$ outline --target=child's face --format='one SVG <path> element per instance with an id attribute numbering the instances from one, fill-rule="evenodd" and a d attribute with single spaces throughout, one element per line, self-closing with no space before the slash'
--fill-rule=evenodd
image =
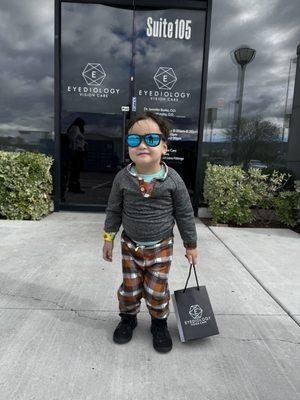
<path id="1" fill-rule="evenodd" d="M 157 165 L 160 163 L 162 155 L 166 154 L 167 150 L 167 145 L 162 139 L 157 147 L 153 147 L 147 146 L 145 142 L 142 140 L 138 147 L 132 147 L 128 146 L 129 154 L 130 158 L 136 165 L 143 166 L 151 166 Z M 157 133 L 161 134 L 159 127 L 156 122 L 151 119 L 141 120 L 137 122 L 130 128 L 128 133 L 133 133 L 138 134 L 143 136 L 148 133 Z"/>

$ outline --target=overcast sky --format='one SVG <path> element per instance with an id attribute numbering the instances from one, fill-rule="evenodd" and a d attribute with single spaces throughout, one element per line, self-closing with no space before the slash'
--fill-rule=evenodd
<path id="1" fill-rule="evenodd" d="M 238 72 L 230 56 L 231 51 L 242 44 L 246 44 L 255 49 L 257 53 L 253 62 L 247 66 L 245 81 L 243 113 L 248 116 L 255 116 L 259 114 L 265 118 L 280 124 L 284 111 L 288 75 L 290 59 L 296 56 L 296 48 L 300 41 L 300 0 L 289 0 L 285 2 L 274 0 L 213 0 L 208 80 L 207 107 L 216 107 L 219 99 L 224 99 L 224 110 L 228 109 L 229 103 L 235 98 Z M 1 106 L 0 111 L 0 134 L 14 134 L 19 130 L 53 130 L 54 48 L 54 0 L 28 0 L 21 2 L 17 0 L 0 0 L 0 26 L 1 30 L 0 45 L 1 50 L 0 67 Z"/>
<path id="2" fill-rule="evenodd" d="M 213 5 L 210 53 L 209 63 L 207 107 L 216 107 L 216 101 L 219 97 L 229 101 L 236 97 L 237 80 L 238 72 L 230 57 L 230 52 L 241 45 L 246 44 L 255 49 L 256 53 L 255 59 L 248 65 L 246 70 L 243 107 L 244 115 L 253 116 L 260 114 L 267 119 L 281 119 L 284 112 L 290 58 L 296 57 L 296 48 L 300 41 L 300 2 L 296 0 L 288 0 L 284 2 L 277 0 L 250 0 L 246 2 L 242 0 L 214 0 Z"/>

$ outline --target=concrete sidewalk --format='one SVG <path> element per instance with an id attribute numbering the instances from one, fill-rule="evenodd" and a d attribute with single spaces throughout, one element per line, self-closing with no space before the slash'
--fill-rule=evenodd
<path id="1" fill-rule="evenodd" d="M 143 302 L 138 324 L 131 342 L 122 346 L 112 343 L 112 333 L 119 320 L 116 292 L 121 280 L 120 232 L 117 236 L 113 264 L 101 260 L 104 214 L 60 212 L 52 214 L 41 221 L 0 221 L 0 400 L 133 400 L 137 399 L 196 400 L 300 400 L 300 326 L 300 281 L 299 277 L 300 235 L 285 229 L 208 228 L 197 219 L 199 251 L 198 275 L 200 284 L 207 288 L 221 334 L 198 341 L 182 344 L 179 339 L 172 303 L 169 326 L 173 341 L 173 350 L 166 354 L 158 354 L 153 348 L 149 314 Z M 169 282 L 171 292 L 183 287 L 187 277 L 188 267 L 181 239 L 176 227 L 174 255 Z"/>

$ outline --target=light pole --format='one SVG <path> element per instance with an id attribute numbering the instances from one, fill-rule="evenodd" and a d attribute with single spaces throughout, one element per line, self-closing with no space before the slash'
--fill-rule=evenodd
<path id="1" fill-rule="evenodd" d="M 239 135 L 240 129 L 240 124 L 242 108 L 242 102 L 244 86 L 245 69 L 248 64 L 253 61 L 254 58 L 257 51 L 245 45 L 234 50 L 233 55 L 234 53 L 234 58 L 237 64 L 240 65 L 241 69 L 239 87 L 238 103 L 237 122 L 237 129 Z"/>
<path id="2" fill-rule="evenodd" d="M 239 142 L 240 130 L 241 121 L 242 105 L 244 85 L 245 70 L 247 65 L 252 62 L 257 51 L 253 49 L 246 45 L 243 45 L 233 50 L 234 61 L 241 67 L 239 73 L 240 71 L 240 79 L 238 89 L 238 99 L 236 103 L 238 105 L 237 112 L 235 112 L 236 116 L 236 150 L 235 155 L 237 158 L 238 142 Z"/>
<path id="3" fill-rule="evenodd" d="M 289 127 L 291 112 L 287 113 L 288 104 L 290 87 L 290 82 L 292 65 L 294 63 L 296 67 L 297 61 L 297 57 L 290 59 L 289 71 L 288 78 L 286 95 L 285 108 L 283 121 L 282 138 L 282 143 L 284 140 L 285 128 L 289 128 Z"/>

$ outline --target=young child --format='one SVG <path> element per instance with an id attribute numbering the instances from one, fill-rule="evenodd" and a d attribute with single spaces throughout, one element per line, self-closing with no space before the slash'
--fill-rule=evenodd
<path id="1" fill-rule="evenodd" d="M 131 341 L 133 330 L 137 325 L 137 314 L 140 310 L 141 299 L 144 298 L 151 317 L 151 330 L 153 337 L 153 347 L 159 352 L 169 352 L 172 348 L 172 340 L 167 327 L 167 318 L 169 314 L 169 304 L 170 296 L 168 284 L 168 275 L 172 259 L 174 235 L 173 228 L 176 221 L 186 252 L 186 256 L 191 263 L 197 264 L 197 237 L 193 210 L 187 188 L 178 173 L 161 160 L 162 155 L 166 154 L 169 131 L 168 123 L 162 117 L 150 112 L 146 112 L 139 115 L 129 122 L 127 140 L 129 155 L 132 162 L 117 173 L 114 180 L 108 202 L 104 227 L 103 259 L 112 262 L 113 240 L 122 223 L 123 229 L 121 238 L 123 281 L 117 292 L 121 320 L 114 332 L 113 339 L 118 345 Z"/>

